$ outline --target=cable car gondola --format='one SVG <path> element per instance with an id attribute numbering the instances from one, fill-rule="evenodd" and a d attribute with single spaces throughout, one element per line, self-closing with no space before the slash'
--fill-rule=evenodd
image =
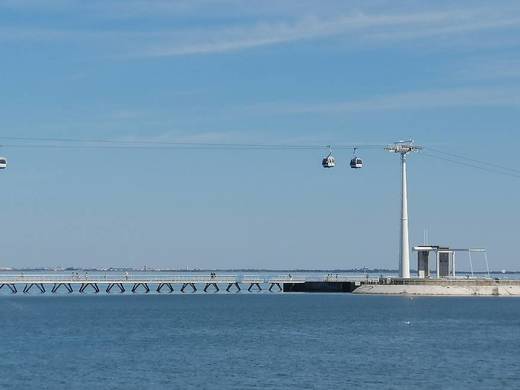
<path id="1" fill-rule="evenodd" d="M 332 155 L 332 152 L 330 146 L 329 147 L 329 153 L 327 157 L 323 158 L 322 163 L 323 168 L 331 168 L 335 167 L 336 163 L 335 164 L 335 159 Z"/>
<path id="2" fill-rule="evenodd" d="M 353 169 L 361 169 L 363 166 L 363 161 L 359 158 L 356 156 L 356 152 L 357 148 L 354 148 L 354 155 L 351 161 L 350 162 L 350 167 Z"/>
<path id="3" fill-rule="evenodd" d="M 7 159 L 3 157 L 0 157 L 0 169 L 6 169 L 7 167 Z"/>

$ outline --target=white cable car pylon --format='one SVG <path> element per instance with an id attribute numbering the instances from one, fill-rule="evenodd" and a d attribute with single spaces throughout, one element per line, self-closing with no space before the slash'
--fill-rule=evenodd
<path id="1" fill-rule="evenodd" d="M 421 150 L 422 150 L 422 146 L 415 146 L 413 140 L 409 140 L 407 141 L 399 141 L 390 146 L 385 147 L 385 150 L 393 153 L 397 153 L 401 155 L 402 169 L 402 188 L 401 211 L 400 249 L 399 273 L 401 278 L 410 278 L 410 260 L 409 253 L 410 247 L 409 243 L 408 220 L 407 173 L 407 154 Z"/>
<path id="2" fill-rule="evenodd" d="M 329 155 L 328 153 L 327 157 L 323 158 L 322 163 L 323 168 L 331 168 L 335 167 L 336 163 L 335 164 L 335 159 L 332 155 L 332 150 L 330 145 L 328 145 L 329 151 Z"/>

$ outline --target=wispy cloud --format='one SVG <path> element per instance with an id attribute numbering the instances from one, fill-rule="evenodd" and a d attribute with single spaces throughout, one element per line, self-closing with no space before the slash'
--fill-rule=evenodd
<path id="1" fill-rule="evenodd" d="M 357 46 L 375 44 L 393 44 L 404 41 L 431 39 L 448 39 L 486 31 L 510 30 L 517 32 L 520 28 L 520 18 L 517 8 L 483 7 L 479 8 L 437 9 L 396 10 L 359 8 L 348 10 L 338 6 L 341 12 L 333 12 L 334 7 L 326 8 L 328 13 L 312 12 L 294 15 L 233 19 L 223 17 L 219 22 L 204 23 L 204 19 L 190 19 L 188 23 L 177 24 L 159 23 L 154 27 L 139 31 L 126 29 L 125 24 L 100 23 L 106 28 L 86 29 L 37 27 L 5 26 L 0 29 L 0 41 L 33 41 L 51 44 L 56 41 L 74 44 L 80 41 L 87 44 L 94 50 L 109 51 L 121 56 L 142 57 L 159 57 L 230 52 L 264 46 L 292 43 L 305 40 L 336 39 L 345 45 Z M 185 2 L 175 3 L 177 8 L 215 7 L 220 4 L 243 3 L 235 1 L 212 1 L 206 0 L 190 6 Z M 150 8 L 159 9 L 173 7 L 170 2 L 151 2 Z M 127 9 L 138 9 L 145 6 L 143 2 L 134 0 L 128 3 Z M 107 8 L 117 8 L 120 3 L 108 2 Z M 65 7 L 75 2 L 62 0 L 60 4 Z M 176 15 L 171 9 L 168 15 Z M 476 45 L 479 39 L 471 39 Z M 27 0 L 29 5 L 35 3 Z"/>
<path id="2" fill-rule="evenodd" d="M 355 45 L 366 44 L 373 40 L 379 42 L 417 39 L 427 37 L 458 35 L 477 31 L 520 27 L 520 17 L 507 17 L 501 14 L 491 14 L 482 10 L 470 12 L 457 10 L 457 11 L 416 13 L 412 14 L 368 14 L 362 13 L 326 19 L 320 18 L 308 18 L 294 22 L 272 23 L 259 23 L 252 26 L 204 31 L 191 31 L 187 39 L 176 39 L 173 35 L 171 40 L 166 38 L 139 54 L 147 56 L 173 56 L 191 54 L 228 52 L 262 46 L 329 37 L 337 37 L 348 43 Z"/>
<path id="3" fill-rule="evenodd" d="M 335 113 L 356 112 L 377 111 L 416 110 L 446 108 L 471 107 L 520 107 L 520 88 L 502 88 L 470 87 L 463 88 L 442 89 L 410 92 L 378 96 L 365 99 L 350 100 L 337 102 L 297 103 L 296 104 L 280 102 L 253 105 L 248 107 L 241 108 L 240 111 L 252 114 L 283 114 L 322 113 L 326 114 Z"/>
<path id="4" fill-rule="evenodd" d="M 458 65 L 457 68 L 453 74 L 458 79 L 476 81 L 477 80 L 481 81 L 516 79 L 520 78 L 520 58 L 516 57 L 502 58 L 492 58 L 472 57 L 463 63 Z"/>

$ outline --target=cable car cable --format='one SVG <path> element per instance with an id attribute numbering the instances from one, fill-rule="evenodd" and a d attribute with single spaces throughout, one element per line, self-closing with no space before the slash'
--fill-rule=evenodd
<path id="1" fill-rule="evenodd" d="M 499 174 L 520 179 L 520 174 L 516 174 L 509 172 L 478 165 L 452 159 L 423 152 L 421 155 L 432 158 L 460 165 L 477 169 L 491 173 Z"/>
<path id="2" fill-rule="evenodd" d="M 513 177 L 520 177 L 520 171 L 510 168 L 498 165 L 490 165 L 486 162 L 473 159 L 466 159 L 469 161 L 462 161 L 447 157 L 441 153 L 434 154 L 424 153 L 420 153 L 426 156 L 444 160 L 452 163 L 470 167 L 490 172 L 503 174 L 505 175 L 509 175 Z"/>
<path id="3" fill-rule="evenodd" d="M 345 144 L 329 145 L 275 144 L 231 143 L 186 142 L 178 141 L 156 140 L 126 140 L 104 139 L 61 138 L 45 137 L 12 137 L 0 136 L 3 139 L 21 142 L 0 145 L 2 147 L 12 148 L 67 149 L 116 149 L 123 150 L 127 149 L 172 150 L 193 150 L 197 149 L 204 150 L 257 150 L 261 151 L 316 150 L 328 149 L 331 160 L 327 165 L 331 167 L 335 166 L 335 160 L 331 153 L 332 148 L 339 149 L 354 149 L 354 155 L 357 149 L 377 149 L 386 145 L 380 144 Z M 425 156 L 442 160 L 456 164 L 489 172 L 496 173 L 520 179 L 520 170 L 493 163 L 439 150 L 426 146 L 426 150 L 435 154 L 424 152 L 420 153 Z M 25 143 L 32 140 L 33 144 Z"/>
<path id="4" fill-rule="evenodd" d="M 469 161 L 488 166 L 492 166 L 503 170 L 510 171 L 514 173 L 520 174 L 520 169 L 517 169 L 504 166 L 491 162 L 487 161 L 483 161 L 472 158 L 458 154 L 453 153 L 444 151 L 429 147 L 425 148 L 431 151 L 460 159 L 461 159 Z"/>
<path id="5" fill-rule="evenodd" d="M 219 143 L 197 142 L 172 141 L 164 140 L 127 140 L 105 139 L 60 138 L 50 137 L 18 137 L 0 136 L 0 139 L 14 141 L 49 142 L 62 142 L 67 144 L 72 143 L 85 144 L 105 144 L 138 145 L 163 145 L 189 147 L 231 148 L 242 149 L 266 149 L 281 150 L 302 149 L 314 150 L 330 148 L 328 145 L 324 145 L 310 144 L 306 145 L 302 144 L 267 144 L 245 143 Z M 355 146 L 366 149 L 370 149 L 384 147 L 384 144 L 359 144 L 353 145 L 340 144 L 331 146 L 337 149 L 350 149 Z M 12 147 L 24 144 L 15 144 L 11 145 L 2 145 Z M 43 147 L 49 144 L 42 144 Z M 59 145 L 50 145 L 54 147 Z"/>

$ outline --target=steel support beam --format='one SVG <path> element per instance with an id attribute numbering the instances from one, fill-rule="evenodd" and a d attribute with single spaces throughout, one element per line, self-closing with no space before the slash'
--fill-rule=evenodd
<path id="1" fill-rule="evenodd" d="M 136 293 L 137 290 L 140 286 L 143 287 L 144 291 L 146 294 L 150 292 L 150 289 L 147 283 L 135 283 L 131 291 L 133 292 L 131 293 Z"/>
<path id="2" fill-rule="evenodd" d="M 7 286 L 13 294 L 17 293 L 17 289 L 15 284 L 7 284 L 9 283 L 5 284 L 5 283 L 0 285 L 0 290 L 5 286 Z"/>
<path id="3" fill-rule="evenodd" d="M 100 290 L 97 283 L 82 283 L 82 284 L 79 290 L 80 293 L 84 293 L 85 291 L 89 286 L 93 288 L 96 294 L 100 292 Z"/>
<path id="4" fill-rule="evenodd" d="M 46 292 L 44 285 L 41 283 L 29 283 L 31 284 L 26 284 L 23 291 L 25 294 L 29 293 L 33 286 L 36 286 L 42 294 Z"/>
<path id="5" fill-rule="evenodd" d="M 111 292 L 112 288 L 117 287 L 119 288 L 119 292 L 122 293 L 124 293 L 126 291 L 122 283 L 110 283 L 107 287 L 106 292 L 109 293 Z"/>
<path id="6" fill-rule="evenodd" d="M 262 289 L 259 283 L 251 283 L 248 289 L 248 290 L 250 293 L 252 289 L 255 285 L 256 286 L 258 291 L 262 291 Z"/>
<path id="7" fill-rule="evenodd" d="M 206 292 L 207 292 L 207 289 L 211 286 L 213 286 L 215 288 L 215 292 L 221 291 L 220 290 L 217 284 L 217 283 L 212 282 L 210 283 L 206 283 L 205 287 L 203 291 Z"/>
<path id="8" fill-rule="evenodd" d="M 168 287 L 169 291 L 169 293 L 173 293 L 174 292 L 173 285 L 172 287 L 171 283 L 159 283 L 156 290 L 159 293 L 161 293 L 163 287 Z"/>
<path id="9" fill-rule="evenodd" d="M 61 286 L 65 287 L 67 289 L 68 293 L 72 293 L 73 291 L 72 287 L 70 283 L 55 283 L 51 291 L 53 293 L 57 293 L 57 292 Z"/>
<path id="10" fill-rule="evenodd" d="M 229 283 L 226 289 L 227 292 L 230 292 L 231 287 L 235 286 L 236 290 L 236 292 L 240 292 L 241 290 L 240 286 L 238 282 L 231 282 L 233 283 Z"/>

